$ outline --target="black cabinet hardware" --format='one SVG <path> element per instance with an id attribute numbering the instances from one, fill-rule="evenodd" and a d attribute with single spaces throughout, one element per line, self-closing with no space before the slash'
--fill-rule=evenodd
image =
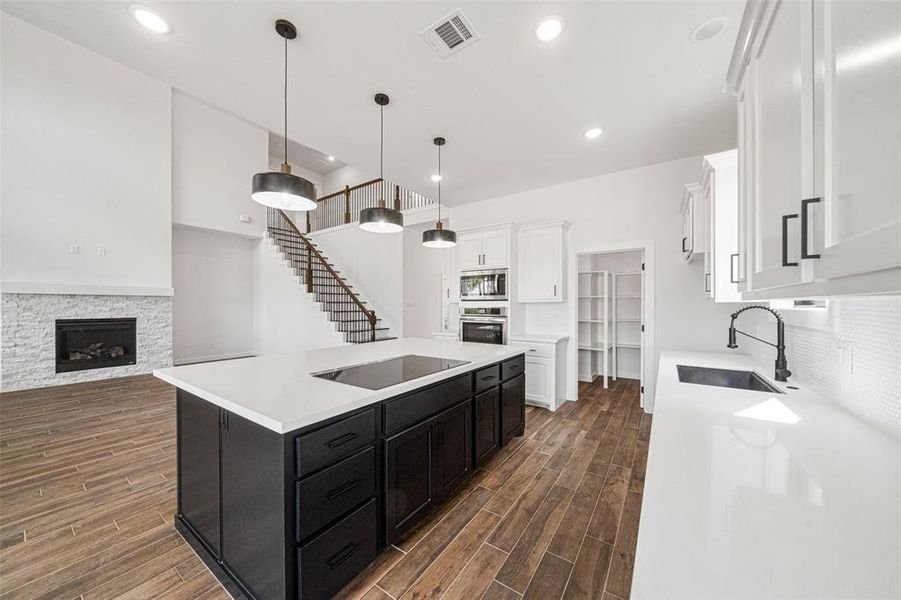
<path id="1" fill-rule="evenodd" d="M 801 259 L 816 259 L 821 258 L 820 254 L 815 254 L 809 253 L 809 241 L 808 237 L 809 219 L 809 204 L 818 203 L 822 200 L 819 197 L 801 200 L 800 223 L 801 221 Z"/>
<path id="2" fill-rule="evenodd" d="M 556 297 L 557 295 L 557 287 L 556 283 L 553 287 L 553 296 Z"/>
<path id="3" fill-rule="evenodd" d="M 352 556 L 360 547 L 357 543 L 350 543 L 337 553 L 326 561 L 328 567 L 333 570 L 339 566 Z"/>
<path id="4" fill-rule="evenodd" d="M 730 255 L 730 283 L 739 283 L 739 281 L 736 277 L 736 272 L 737 260 L 740 255 L 736 253 Z"/>
<path id="5" fill-rule="evenodd" d="M 788 224 L 789 220 L 798 218 L 798 214 L 782 215 L 782 233 L 781 237 L 782 247 L 782 267 L 794 267 L 798 266 L 798 262 L 790 262 L 788 258 Z"/>
<path id="6" fill-rule="evenodd" d="M 359 437 L 359 434 L 354 432 L 350 432 L 339 437 L 329 441 L 325 444 L 327 448 L 333 449 L 341 446 Z"/>
<path id="7" fill-rule="evenodd" d="M 704 291 L 709 293 L 711 291 L 710 282 L 711 278 L 711 274 L 709 273 L 705 273 L 705 289 Z"/>
<path id="8" fill-rule="evenodd" d="M 352 490 L 360 485 L 360 480 L 354 480 L 336 488 L 332 490 L 326 494 L 327 499 L 332 500 L 339 497 Z"/>
<path id="9" fill-rule="evenodd" d="M 688 237 L 683 237 L 682 240 L 682 252 L 684 253 L 688 251 L 687 246 Z"/>

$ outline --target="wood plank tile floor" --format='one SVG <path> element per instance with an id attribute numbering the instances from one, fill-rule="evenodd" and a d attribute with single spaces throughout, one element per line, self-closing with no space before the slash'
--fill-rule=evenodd
<path id="1" fill-rule="evenodd" d="M 0 598 L 225 598 L 229 597 L 176 532 L 171 522 L 175 507 L 175 395 L 172 387 L 146 376 L 0 394 Z M 340 598 L 390 599 L 413 598 L 588 598 L 628 600 L 651 421 L 638 407 L 638 381 L 618 380 L 607 391 L 598 384 L 580 384 L 580 403 L 567 403 L 555 412 L 528 407 L 526 435 L 507 446 L 406 540 L 382 553 L 377 561 L 341 592 Z"/>

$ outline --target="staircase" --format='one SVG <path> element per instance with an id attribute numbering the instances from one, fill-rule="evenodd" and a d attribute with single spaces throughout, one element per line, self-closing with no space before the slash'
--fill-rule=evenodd
<path id="1" fill-rule="evenodd" d="M 363 343 L 394 339 L 388 327 L 383 325 L 375 313 L 359 296 L 328 260 L 306 236 L 302 234 L 284 212 L 278 209 L 267 208 L 267 235 L 276 245 L 306 288 L 307 293 L 312 294 L 326 312 L 338 331 L 342 333 L 347 343 Z"/>

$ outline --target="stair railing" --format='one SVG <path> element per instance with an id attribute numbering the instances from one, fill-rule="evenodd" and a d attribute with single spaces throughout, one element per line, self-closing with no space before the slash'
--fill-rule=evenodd
<path id="1" fill-rule="evenodd" d="M 281 209 L 267 208 L 267 228 L 276 238 L 277 243 L 284 249 L 291 251 L 294 244 L 300 244 L 300 260 L 308 293 L 323 294 L 336 294 L 327 290 L 338 288 L 342 299 L 327 302 L 331 305 L 339 304 L 355 306 L 368 322 L 368 327 L 366 331 L 351 329 L 342 331 L 350 334 L 354 341 L 366 341 L 358 336 L 366 332 L 369 336 L 369 341 L 376 341 L 377 318 L 374 311 L 368 309 L 306 236 L 302 234 L 291 219 Z M 317 279 L 324 279 L 332 283 L 317 283 Z M 292 239 L 286 242 L 285 236 Z M 296 262 L 292 259 L 292 265 Z"/>
<path id="2" fill-rule="evenodd" d="M 430 205 L 433 201 L 429 198 L 381 178 L 377 178 L 354 186 L 347 186 L 342 190 L 317 199 L 318 208 L 314 211 L 306 212 L 306 227 L 307 233 L 350 223 L 358 220 L 360 211 L 366 208 L 378 206 L 378 200 L 384 198 L 389 205 L 398 210 L 404 210 Z"/>

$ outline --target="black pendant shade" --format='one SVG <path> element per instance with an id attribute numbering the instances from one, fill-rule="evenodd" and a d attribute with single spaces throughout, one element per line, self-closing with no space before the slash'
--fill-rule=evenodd
<path id="1" fill-rule="evenodd" d="M 285 129 L 284 144 L 285 154 L 281 172 L 274 171 L 257 173 L 253 176 L 251 198 L 260 204 L 282 210 L 299 211 L 308 211 L 316 208 L 315 185 L 306 179 L 293 175 L 288 160 L 287 113 L 287 41 L 297 37 L 297 31 L 294 25 L 287 20 L 279 19 L 276 23 L 275 28 L 277 32 L 285 41 L 285 56 L 284 119 Z"/>
<path id="2" fill-rule="evenodd" d="M 380 198 L 377 206 L 364 209 L 360 211 L 359 222 L 359 228 L 369 232 L 380 233 L 396 233 L 402 231 L 404 226 L 403 214 L 398 210 L 387 207 L 384 199 Z M 383 108 L 391 101 L 385 93 L 377 93 L 374 98 L 375 103 L 379 106 L 380 112 L 380 168 L 379 177 L 383 180 L 384 121 L 383 116 Z M 380 186 L 380 194 L 384 188 L 384 181 Z"/>
<path id="3" fill-rule="evenodd" d="M 456 246 L 457 240 L 457 236 L 455 231 L 443 228 L 440 211 L 441 207 L 441 147 L 447 143 L 444 137 L 437 137 L 432 141 L 438 148 L 438 220 L 434 229 L 427 230 L 423 232 L 422 241 L 423 246 L 431 248 L 447 248 Z"/>

